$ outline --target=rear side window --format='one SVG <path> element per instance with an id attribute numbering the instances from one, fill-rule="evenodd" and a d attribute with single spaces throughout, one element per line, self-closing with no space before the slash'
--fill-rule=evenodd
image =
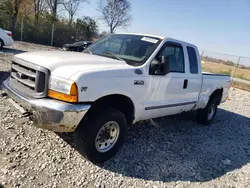
<path id="1" fill-rule="evenodd" d="M 192 47 L 187 46 L 188 55 L 189 59 L 190 73 L 194 74 L 198 74 L 198 64 L 196 52 L 194 48 Z"/>

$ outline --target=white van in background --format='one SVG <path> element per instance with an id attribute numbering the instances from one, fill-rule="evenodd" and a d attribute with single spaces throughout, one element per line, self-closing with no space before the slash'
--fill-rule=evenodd
<path id="1" fill-rule="evenodd" d="M 0 28 L 0 51 L 3 47 L 4 46 L 11 46 L 14 42 L 12 38 L 12 32 L 10 31 L 4 30 Z"/>

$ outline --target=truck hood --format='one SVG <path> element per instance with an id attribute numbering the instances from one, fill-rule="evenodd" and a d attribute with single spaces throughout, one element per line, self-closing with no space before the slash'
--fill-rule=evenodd
<path id="1" fill-rule="evenodd" d="M 28 52 L 19 54 L 14 56 L 14 59 L 17 58 L 46 68 L 50 70 L 51 74 L 52 74 L 66 78 L 68 78 L 75 73 L 81 71 L 87 71 L 95 69 L 120 69 L 133 68 L 129 65 L 125 63 L 127 62 L 105 57 L 89 54 L 76 52 L 54 51 L 42 51 L 40 52 Z"/>

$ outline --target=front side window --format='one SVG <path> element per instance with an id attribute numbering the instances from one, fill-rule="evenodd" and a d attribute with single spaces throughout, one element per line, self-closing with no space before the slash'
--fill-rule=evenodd
<path id="1" fill-rule="evenodd" d="M 167 43 L 163 48 L 158 55 L 160 59 L 161 55 L 162 56 L 168 57 L 169 62 L 170 72 L 179 72 L 184 73 L 185 71 L 184 57 L 183 50 L 182 46 L 174 43 Z"/>
<path id="2" fill-rule="evenodd" d="M 121 59 L 125 61 L 129 64 L 133 66 L 137 66 L 141 65 L 146 62 L 146 61 L 149 57 L 154 51 L 160 43 L 161 39 L 153 37 L 142 36 L 138 35 L 111 34 L 105 37 L 93 44 L 83 52 L 90 52 L 95 55 L 98 55 L 116 59 Z"/>

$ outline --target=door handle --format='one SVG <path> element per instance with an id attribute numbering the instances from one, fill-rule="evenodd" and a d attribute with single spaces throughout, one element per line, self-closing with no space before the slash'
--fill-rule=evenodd
<path id="1" fill-rule="evenodd" d="M 186 79 L 184 80 L 183 89 L 186 89 L 188 85 L 188 80 Z"/>

